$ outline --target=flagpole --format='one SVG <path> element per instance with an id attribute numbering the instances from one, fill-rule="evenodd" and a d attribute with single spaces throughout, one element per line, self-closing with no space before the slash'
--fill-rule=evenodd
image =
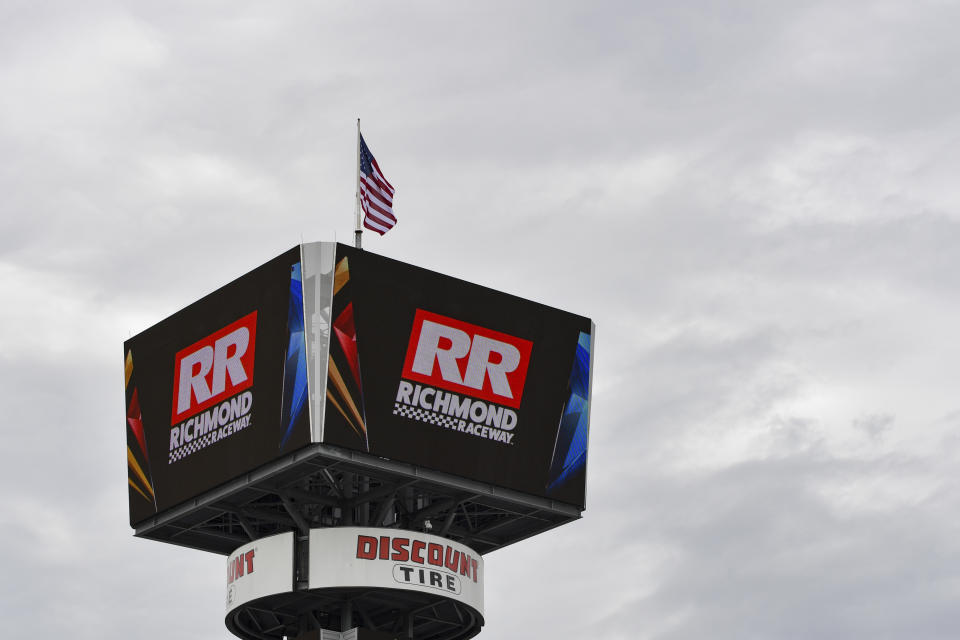
<path id="1" fill-rule="evenodd" d="M 361 250 L 361 239 L 362 229 L 361 225 L 360 190 L 360 120 L 358 117 L 357 122 L 357 154 L 356 168 L 357 176 L 356 180 L 355 209 L 356 226 L 355 229 L 355 247 Z"/>

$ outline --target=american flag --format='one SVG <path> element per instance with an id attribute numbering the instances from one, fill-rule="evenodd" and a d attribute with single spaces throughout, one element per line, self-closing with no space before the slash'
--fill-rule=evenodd
<path id="1" fill-rule="evenodd" d="M 396 225 L 397 221 L 393 214 L 392 208 L 394 189 L 385 178 L 383 174 L 361 135 L 359 143 L 360 201 L 364 215 L 363 226 L 382 235 Z"/>

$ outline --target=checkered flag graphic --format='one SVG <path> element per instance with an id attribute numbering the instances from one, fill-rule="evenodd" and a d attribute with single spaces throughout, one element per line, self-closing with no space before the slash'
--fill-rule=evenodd
<path id="1" fill-rule="evenodd" d="M 169 454 L 168 464 L 172 464 L 204 448 L 213 442 L 211 433 L 200 438 L 196 439 L 173 451 Z"/>
<path id="2" fill-rule="evenodd" d="M 416 407 L 412 407 L 401 403 L 396 403 L 392 415 L 399 415 L 406 418 L 411 419 L 438 426 L 453 427 L 457 425 L 458 421 L 456 418 Z"/>

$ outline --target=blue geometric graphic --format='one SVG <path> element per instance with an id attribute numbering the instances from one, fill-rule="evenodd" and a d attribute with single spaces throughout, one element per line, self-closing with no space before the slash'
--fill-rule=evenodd
<path id="1" fill-rule="evenodd" d="M 589 334 L 580 331 L 573 365 L 568 384 L 569 392 L 558 429 L 557 437 L 548 478 L 547 491 L 550 492 L 562 486 L 574 475 L 585 468 L 589 427 L 590 338 Z"/>
<path id="2" fill-rule="evenodd" d="M 288 344 L 284 369 L 283 389 L 282 420 L 286 428 L 278 448 L 283 448 L 293 431 L 296 422 L 303 412 L 307 399 L 307 363 L 305 342 L 301 266 L 299 262 L 291 267 L 290 293 L 287 322 Z"/>

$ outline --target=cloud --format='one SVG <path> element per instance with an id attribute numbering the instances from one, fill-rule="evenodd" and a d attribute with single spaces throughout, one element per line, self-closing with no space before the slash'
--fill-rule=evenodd
<path id="1" fill-rule="evenodd" d="M 0 405 L 3 409 L 1 560 L 7 568 L 0 609 L 13 633 L 48 632 L 93 637 L 222 637 L 222 558 L 133 539 L 126 524 L 121 437 L 120 360 L 123 340 L 302 240 L 349 238 L 353 222 L 355 118 L 396 190 L 399 225 L 387 237 L 363 239 L 370 250 L 593 317 L 598 326 L 588 504 L 585 519 L 489 556 L 485 638 L 606 636 L 613 638 L 945 638 L 957 635 L 956 535 L 957 371 L 958 118 L 956 8 L 946 2 L 777 5 L 746 0 L 730 3 L 387 3 L 266 6 L 259 3 L 8 3 L 0 13 Z"/>

